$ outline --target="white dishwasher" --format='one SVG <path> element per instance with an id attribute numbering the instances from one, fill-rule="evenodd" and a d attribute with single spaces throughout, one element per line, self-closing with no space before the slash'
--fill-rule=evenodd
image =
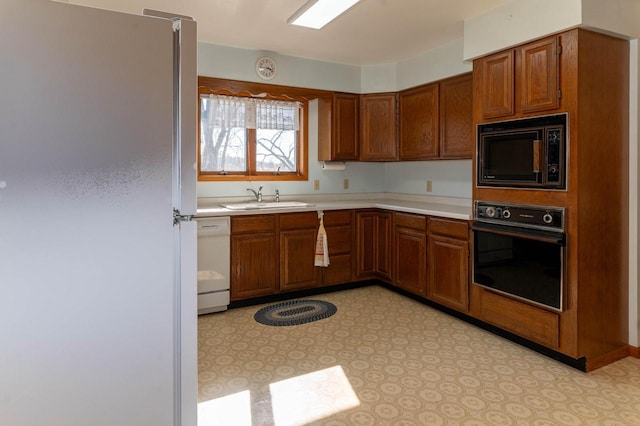
<path id="1" fill-rule="evenodd" d="M 225 311 L 230 300 L 230 217 L 211 217 L 209 218 L 196 218 L 197 224 L 198 254 L 197 258 L 198 276 L 198 315 Z"/>

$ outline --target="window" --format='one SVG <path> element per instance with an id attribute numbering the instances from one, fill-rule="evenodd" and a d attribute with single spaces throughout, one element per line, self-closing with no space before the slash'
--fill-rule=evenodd
<path id="1" fill-rule="evenodd" d="M 209 91 L 201 87 L 199 105 L 200 111 L 198 180 L 307 180 L 306 135 L 304 123 L 306 123 L 306 100 L 283 99 L 263 94 L 259 97 L 238 96 Z"/>

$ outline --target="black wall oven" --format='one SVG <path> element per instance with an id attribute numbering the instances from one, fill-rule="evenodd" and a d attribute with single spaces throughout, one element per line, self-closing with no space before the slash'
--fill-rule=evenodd
<path id="1" fill-rule="evenodd" d="M 475 204 L 474 221 L 472 228 L 474 237 L 473 280 L 474 284 L 505 295 L 556 311 L 562 311 L 564 307 L 564 271 L 566 239 L 564 231 L 564 212 L 563 208 L 510 205 L 477 201 Z"/>
<path id="2" fill-rule="evenodd" d="M 477 186 L 517 187 L 547 189 L 566 189 L 566 147 L 567 131 L 566 126 L 567 114 L 554 115 L 503 122 L 497 122 L 478 125 Z"/>

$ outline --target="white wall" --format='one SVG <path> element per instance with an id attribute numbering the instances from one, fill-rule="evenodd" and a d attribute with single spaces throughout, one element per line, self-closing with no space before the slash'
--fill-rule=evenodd
<path id="1" fill-rule="evenodd" d="M 582 21 L 582 0 L 515 0 L 497 7 L 485 14 L 464 21 L 464 59 L 468 60 L 519 44 L 553 33 L 580 25 Z"/>
<path id="2" fill-rule="evenodd" d="M 204 43 L 198 43 L 198 75 L 254 82 L 265 82 L 257 77 L 255 70 L 255 61 L 262 56 L 269 56 L 275 59 L 278 65 L 276 77 L 267 83 L 271 84 L 359 93 L 361 88 L 361 67 L 312 60 L 282 55 L 272 52 L 241 49 Z"/>
<path id="3" fill-rule="evenodd" d="M 397 91 L 396 80 L 396 64 L 392 63 L 393 64 L 385 64 L 365 66 L 361 66 L 361 86 L 360 93 L 368 93 L 391 92 Z"/>
<path id="4" fill-rule="evenodd" d="M 385 187 L 387 192 L 467 198 L 472 198 L 472 165 L 471 160 L 438 160 L 434 161 L 418 161 L 385 163 L 386 181 Z M 426 193 L 426 180 L 432 180 L 432 192 Z"/>
<path id="5" fill-rule="evenodd" d="M 397 78 L 396 86 L 398 90 L 401 90 L 463 73 L 472 71 L 472 63 L 463 61 L 463 49 L 464 43 L 462 38 L 404 61 L 398 62 L 396 74 Z"/>

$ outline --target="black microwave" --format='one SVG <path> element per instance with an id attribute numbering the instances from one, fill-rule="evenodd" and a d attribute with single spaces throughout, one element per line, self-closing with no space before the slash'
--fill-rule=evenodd
<path id="1" fill-rule="evenodd" d="M 502 122 L 488 123 L 478 125 L 477 140 L 477 186 L 485 186 L 516 187 L 546 189 L 566 189 L 566 162 L 567 114 L 554 115 Z"/>

